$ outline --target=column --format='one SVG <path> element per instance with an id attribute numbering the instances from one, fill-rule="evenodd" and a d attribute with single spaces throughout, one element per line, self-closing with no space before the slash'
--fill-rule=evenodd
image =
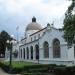
<path id="1" fill-rule="evenodd" d="M 27 48 L 25 48 L 25 60 L 27 60 Z"/>
<path id="2" fill-rule="evenodd" d="M 33 48 L 33 60 L 36 60 L 36 56 L 35 45 Z"/>
<path id="3" fill-rule="evenodd" d="M 44 58 L 44 50 L 41 46 L 41 48 L 39 48 L 39 60 L 45 59 Z"/>
<path id="4" fill-rule="evenodd" d="M 18 58 L 20 61 L 20 50 L 19 48 L 18 54 Z"/>
<path id="5" fill-rule="evenodd" d="M 22 47 L 22 60 L 24 60 L 24 49 Z"/>
<path id="6" fill-rule="evenodd" d="M 21 50 L 21 61 L 22 59 L 22 48 Z"/>
<path id="7" fill-rule="evenodd" d="M 31 49 L 29 47 L 29 60 L 31 60 Z"/>
<path id="8" fill-rule="evenodd" d="M 53 50 L 51 46 L 49 48 L 49 59 L 52 59 L 53 57 Z"/>
<path id="9" fill-rule="evenodd" d="M 19 51 L 19 58 L 21 61 L 21 48 Z"/>

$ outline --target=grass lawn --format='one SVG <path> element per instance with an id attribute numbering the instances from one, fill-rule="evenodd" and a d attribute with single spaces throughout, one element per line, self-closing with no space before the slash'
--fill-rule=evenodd
<path id="1" fill-rule="evenodd" d="M 27 69 L 26 71 L 23 71 L 23 74 L 22 75 L 56 75 L 52 73 L 43 73 L 43 70 L 42 73 L 41 72 L 39 73 L 39 71 L 41 71 L 43 69 L 42 67 L 39 67 L 39 69 L 36 67 L 35 69 L 34 68 L 29 69 L 31 70 L 31 72 L 29 72 Z M 14 68 L 16 67 L 16 68 L 23 68 L 24 66 L 30 66 L 30 65 L 40 65 L 36 63 L 32 63 L 32 62 L 25 62 L 25 61 L 12 61 L 12 66 Z M 2 61 L 2 63 L 4 63 L 4 64 L 9 65 L 9 62 L 8 61 Z M 16 73 L 18 73 L 18 69 L 16 69 Z M 40 68 L 42 68 L 41 70 Z M 39 70 L 40 69 L 40 70 Z M 27 72 L 26 72 L 27 71 Z"/>
<path id="2" fill-rule="evenodd" d="M 12 61 L 12 66 L 15 67 L 19 68 L 30 65 L 38 65 L 35 63 L 22 61 Z M 5 61 L 6 62 L 1 62 L 7 65 L 9 65 L 9 62 Z"/>

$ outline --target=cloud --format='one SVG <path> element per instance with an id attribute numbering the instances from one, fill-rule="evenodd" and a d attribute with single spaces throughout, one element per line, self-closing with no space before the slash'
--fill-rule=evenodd
<path id="1" fill-rule="evenodd" d="M 60 20 L 60 19 L 64 14 L 66 11 L 68 7 L 71 3 L 70 1 L 66 0 L 0 0 L 0 30 L 4 30 L 3 29 L 7 30 L 10 34 L 15 34 L 16 36 L 16 26 L 19 25 L 19 31 L 20 35 L 23 35 L 25 31 L 25 27 L 26 27 L 28 23 L 30 23 L 33 16 L 34 16 L 38 19 L 37 20 L 43 27 L 46 26 L 47 22 L 52 22 L 54 19 L 54 21 L 58 20 L 56 21 Z M 58 27 L 60 27 L 63 25 L 58 25 Z"/>
<path id="2" fill-rule="evenodd" d="M 57 0 L 55 1 L 55 0 L 0 0 L 0 3 L 1 5 L 0 5 L 0 8 L 2 8 L 2 10 L 3 10 L 8 13 L 7 14 L 15 14 L 15 13 L 23 12 L 24 9 L 26 9 L 26 12 L 27 12 L 27 9 L 29 9 L 30 11 L 34 11 L 36 13 L 36 11 L 35 10 L 40 11 L 41 13 L 44 13 L 47 12 L 48 14 L 51 15 L 49 14 L 50 12 L 54 14 L 59 13 L 62 10 L 63 11 L 63 8 L 65 11 L 66 7 L 68 7 L 68 6 L 70 2 L 69 1 L 61 0 L 61 1 L 60 0 Z M 46 3 L 43 3 L 43 1 Z M 55 12 L 57 10 L 57 12 Z M 34 9 L 36 9 L 34 10 Z M 29 7 L 29 8 L 28 8 Z"/>

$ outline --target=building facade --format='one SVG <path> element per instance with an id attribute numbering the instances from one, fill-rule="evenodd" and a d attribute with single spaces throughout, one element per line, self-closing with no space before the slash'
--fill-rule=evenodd
<path id="1" fill-rule="evenodd" d="M 13 47 L 13 51 L 17 50 L 18 52 L 18 54 L 17 59 L 21 61 L 25 61 L 38 63 L 47 64 L 56 64 L 61 65 L 59 64 L 66 65 L 74 65 L 75 63 L 75 48 L 74 43 L 69 49 L 68 45 L 63 36 L 64 36 L 64 33 L 62 29 L 57 29 L 52 26 L 54 25 L 50 25 L 48 22 L 47 27 L 43 28 L 42 27 L 41 25 L 36 22 L 36 18 L 34 17 L 33 16 L 32 21 L 31 23 L 27 25 L 25 32 L 25 34 L 24 38 L 19 41 L 19 43 L 14 44 Z"/>

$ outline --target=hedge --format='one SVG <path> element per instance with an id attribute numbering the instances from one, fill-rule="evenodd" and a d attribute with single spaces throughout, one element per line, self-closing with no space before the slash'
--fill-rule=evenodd
<path id="1" fill-rule="evenodd" d="M 37 75 L 38 74 L 39 75 L 42 73 L 43 75 L 46 74 L 51 74 L 51 73 L 55 75 L 75 75 L 75 66 L 67 67 L 65 65 L 61 65 L 49 64 L 41 64 L 35 65 L 31 65 L 27 66 L 29 65 L 19 68 L 20 67 L 16 68 L 18 67 L 11 67 L 8 65 L 6 65 L 0 62 L 0 66 L 5 72 L 13 74 L 17 74 L 20 73 L 22 75 L 30 75 L 34 74 Z M 35 74 L 35 73 L 36 73 L 36 74 Z"/>

